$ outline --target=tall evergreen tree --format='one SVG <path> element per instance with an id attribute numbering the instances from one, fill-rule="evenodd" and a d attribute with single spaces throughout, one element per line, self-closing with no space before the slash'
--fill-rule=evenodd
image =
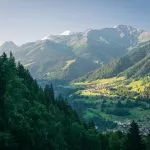
<path id="1" fill-rule="evenodd" d="M 150 150 L 150 133 L 146 138 L 146 150 Z"/>
<path id="2" fill-rule="evenodd" d="M 52 83 L 50 86 L 50 96 L 53 102 L 54 102 L 55 97 L 54 96 L 54 91 Z"/>
<path id="3" fill-rule="evenodd" d="M 45 101 L 46 99 L 45 103 L 47 106 L 48 108 L 50 105 L 51 104 L 54 102 L 54 95 L 53 86 L 51 85 L 52 86 L 46 85 L 44 89 L 45 97 Z"/>
<path id="4" fill-rule="evenodd" d="M 144 144 L 142 138 L 140 134 L 139 128 L 137 123 L 133 121 L 131 124 L 125 140 L 123 147 L 124 150 L 144 150 L 145 148 L 144 149 Z"/>

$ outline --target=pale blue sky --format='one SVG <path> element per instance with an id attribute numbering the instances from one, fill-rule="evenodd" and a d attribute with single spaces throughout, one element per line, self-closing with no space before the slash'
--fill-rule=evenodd
<path id="1" fill-rule="evenodd" d="M 125 24 L 134 26 L 138 28 L 142 28 L 150 31 L 150 16 L 149 18 L 150 10 L 150 0 L 0 0 L 0 41 L 11 40 L 18 44 L 25 43 L 23 42 L 37 40 L 41 38 L 50 34 L 59 34 L 65 30 L 78 31 L 83 31 L 89 28 L 98 28 L 108 27 L 120 24 Z"/>

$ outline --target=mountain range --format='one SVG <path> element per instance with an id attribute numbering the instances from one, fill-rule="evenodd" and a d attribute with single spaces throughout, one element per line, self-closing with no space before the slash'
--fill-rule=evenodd
<path id="1" fill-rule="evenodd" d="M 0 47 L 0 53 L 4 52 L 8 53 L 12 51 L 17 61 L 21 61 L 26 68 L 28 68 L 34 78 L 40 79 L 53 80 L 57 79 L 58 80 L 62 80 L 71 81 L 77 78 L 81 77 L 90 72 L 102 67 L 113 59 L 117 58 L 123 55 L 129 51 L 138 44 L 140 44 L 148 40 L 150 36 L 149 32 L 145 32 L 144 30 L 140 30 L 135 28 L 131 26 L 123 25 L 119 25 L 111 28 L 95 29 L 90 29 L 83 32 L 79 32 L 73 33 L 75 32 L 66 31 L 59 35 L 51 35 L 47 37 L 37 41 L 33 42 L 29 42 L 19 46 L 10 41 L 3 43 Z"/>

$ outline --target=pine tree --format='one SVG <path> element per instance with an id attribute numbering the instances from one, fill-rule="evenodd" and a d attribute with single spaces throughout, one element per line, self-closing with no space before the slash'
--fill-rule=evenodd
<path id="1" fill-rule="evenodd" d="M 120 131 L 110 134 L 109 141 L 109 149 L 112 150 L 120 150 L 121 146 L 122 139 L 123 135 L 122 132 L 118 132 Z"/>
<path id="2" fill-rule="evenodd" d="M 146 150 L 150 150 L 150 133 L 146 138 Z"/>
<path id="3" fill-rule="evenodd" d="M 133 121 L 130 126 L 130 128 L 126 137 L 123 147 L 124 150 L 144 150 L 144 146 L 141 135 L 140 134 L 139 128 L 137 123 Z"/>
<path id="4" fill-rule="evenodd" d="M 45 99 L 45 101 L 46 99 L 45 104 L 48 108 L 50 105 L 51 104 L 54 102 L 54 93 L 52 85 L 51 86 L 47 85 L 46 85 L 44 89 Z"/>
<path id="5" fill-rule="evenodd" d="M 53 103 L 55 99 L 53 86 L 51 83 L 50 88 L 50 96 Z"/>

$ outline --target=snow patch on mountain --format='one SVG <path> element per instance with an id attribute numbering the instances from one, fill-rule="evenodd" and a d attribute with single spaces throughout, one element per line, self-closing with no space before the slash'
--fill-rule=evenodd
<path id="1" fill-rule="evenodd" d="M 73 33 L 69 30 L 67 30 L 63 32 L 59 35 L 71 35 Z"/>
<path id="2" fill-rule="evenodd" d="M 49 39 L 49 36 L 46 36 L 41 39 L 41 40 L 45 40 Z"/>

